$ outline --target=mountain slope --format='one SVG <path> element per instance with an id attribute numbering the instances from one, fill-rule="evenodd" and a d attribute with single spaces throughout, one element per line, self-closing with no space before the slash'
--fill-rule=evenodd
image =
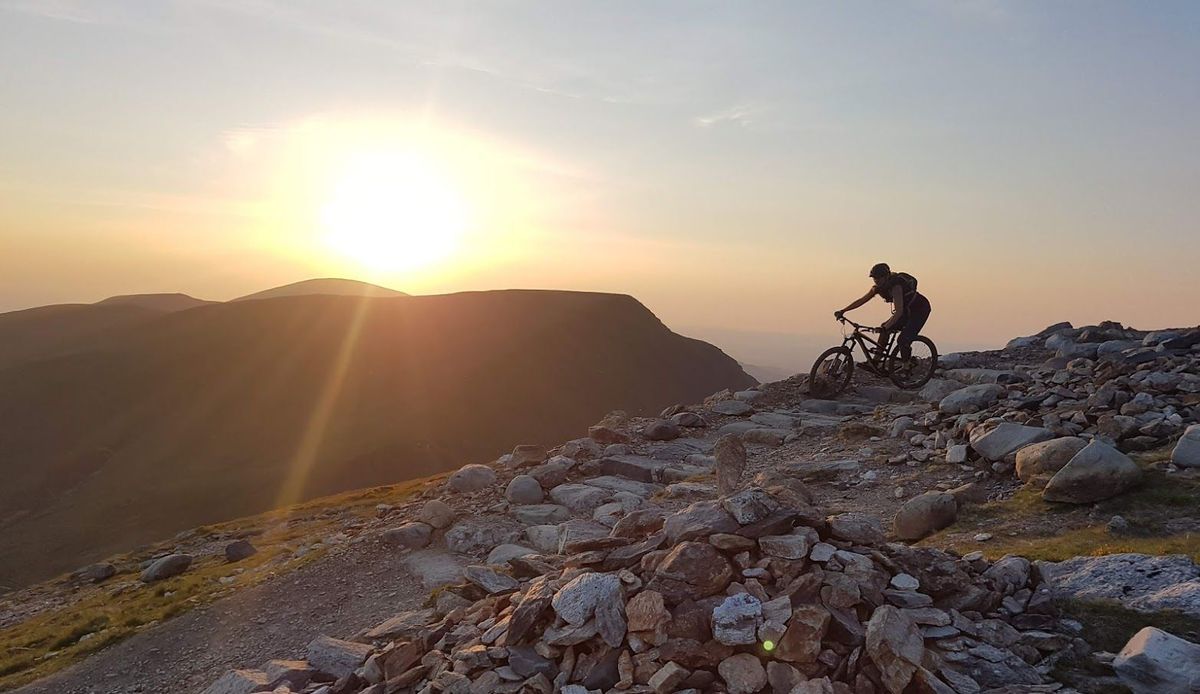
<path id="1" fill-rule="evenodd" d="M 114 305 L 126 305 L 139 306 L 165 312 L 184 310 L 217 302 L 199 299 L 182 293 L 152 293 L 148 294 L 120 295 L 111 297 L 96 303 L 97 306 Z"/>
<path id="2" fill-rule="evenodd" d="M 609 409 L 652 412 L 672 403 L 696 401 L 721 388 L 746 386 L 754 381 L 714 346 L 672 333 L 637 301 L 627 296 L 563 292 L 505 291 L 434 296 L 367 299 L 329 296 L 291 297 L 211 305 L 160 316 L 90 350 L 0 370 L 0 472 L 8 482 L 0 492 L 0 584 L 18 585 L 182 528 L 265 510 L 279 504 L 352 488 L 397 481 L 493 458 L 518 443 L 551 442 L 579 435 Z"/>
<path id="3" fill-rule="evenodd" d="M 237 298 L 232 301 L 243 301 L 298 296 L 326 295 L 337 296 L 378 297 L 392 297 L 407 296 L 407 294 L 388 288 L 360 281 L 336 278 L 318 278 L 288 284 Z"/>

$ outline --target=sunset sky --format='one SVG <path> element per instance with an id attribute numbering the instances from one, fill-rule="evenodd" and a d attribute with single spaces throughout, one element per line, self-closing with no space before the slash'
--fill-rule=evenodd
<path id="1" fill-rule="evenodd" d="M 0 311 L 128 293 L 176 291 L 218 300 L 314 276 L 351 276 L 414 293 L 520 287 L 629 292 L 682 332 L 804 333 L 837 336 L 830 314 L 866 290 L 868 267 L 882 259 L 917 276 L 935 309 L 926 333 L 949 345 L 992 345 L 1063 319 L 1083 324 L 1111 318 L 1145 328 L 1196 324 L 1200 315 L 1200 5 L 1192 2 L 727 2 L 428 2 L 0 0 Z"/>

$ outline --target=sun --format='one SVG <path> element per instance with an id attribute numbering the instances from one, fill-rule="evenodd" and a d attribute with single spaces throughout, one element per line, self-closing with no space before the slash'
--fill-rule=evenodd
<path id="1" fill-rule="evenodd" d="M 450 178 L 428 158 L 409 152 L 377 152 L 352 156 L 334 180 L 331 193 L 319 212 L 325 240 L 329 248 L 368 269 L 383 272 L 410 270 L 427 266 L 447 258 L 457 249 L 467 224 L 468 214 L 465 202 Z"/>

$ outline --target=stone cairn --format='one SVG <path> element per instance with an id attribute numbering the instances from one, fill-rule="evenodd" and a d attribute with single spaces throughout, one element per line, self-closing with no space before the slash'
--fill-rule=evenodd
<path id="1" fill-rule="evenodd" d="M 1092 650 L 1076 634 L 1080 625 L 1059 618 L 1031 563 L 1017 556 L 990 563 L 979 557 L 885 542 L 884 530 L 875 518 L 855 512 L 826 517 L 810 504 L 801 484 L 750 488 L 716 500 L 697 502 L 669 516 L 657 508 L 633 512 L 616 523 L 609 535 L 565 544 L 559 554 L 517 556 L 502 564 L 466 567 L 463 582 L 435 592 L 425 609 L 399 614 L 348 642 L 321 635 L 309 645 L 305 661 L 272 661 L 259 670 L 232 670 L 210 687 L 206 694 L 237 694 L 255 692 L 330 694 L 473 694 L 526 692 L 576 694 L 592 692 L 851 694 L 918 692 L 946 693 L 1067 691 L 1047 678 L 1058 659 Z"/>

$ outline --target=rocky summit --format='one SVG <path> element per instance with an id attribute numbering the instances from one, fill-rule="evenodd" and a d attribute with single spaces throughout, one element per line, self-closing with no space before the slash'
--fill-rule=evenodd
<path id="1" fill-rule="evenodd" d="M 1053 564 L 1011 556 L 990 563 L 978 551 L 966 555 L 886 540 L 918 540 L 955 522 L 959 507 L 989 498 L 979 484 L 991 476 L 1029 485 L 1053 503 L 1086 504 L 1117 496 L 1138 485 L 1143 471 L 1128 454 L 1176 443 L 1172 471 L 1191 466 L 1200 394 L 1200 331 L 1144 333 L 1105 323 L 1081 330 L 1065 325 L 1013 342 L 997 356 L 953 355 L 918 397 L 877 386 L 859 387 L 882 425 L 854 421 L 871 407 L 813 400 L 769 409 L 767 402 L 786 400 L 786 383 L 712 397 L 702 407 L 674 407 L 641 427 L 617 414 L 591 428 L 591 438 L 569 442 L 507 482 L 468 487 L 452 475 L 449 492 L 474 493 L 502 486 L 513 515 L 535 525 L 503 531 L 507 521 L 462 520 L 449 532 L 469 526 L 479 554 L 504 541 L 532 545 L 498 552 L 445 581 L 425 608 L 390 616 L 378 627 L 345 642 L 318 634 L 294 672 L 269 679 L 265 669 L 231 672 L 208 688 L 207 694 L 262 691 L 332 694 L 366 693 L 603 692 L 944 693 L 1074 691 L 1053 679 L 1060 662 L 1093 655 L 1080 623 L 1060 615 L 1055 598 L 1094 591 L 1103 581 L 1086 579 L 1104 559 Z M 899 504 L 890 532 L 872 512 L 822 512 L 808 483 L 860 469 L 862 461 L 778 461 L 746 479 L 756 453 L 826 435 L 884 441 L 884 433 L 906 444 L 887 464 L 942 464 L 977 470 L 973 483 L 916 494 Z M 1135 636 L 1119 657 L 1100 658 L 1130 691 L 1152 691 L 1147 682 L 1193 682 L 1194 666 L 1167 657 L 1199 647 L 1167 633 Z M 1177 575 L 1161 575 L 1168 594 L 1195 579 L 1195 565 L 1179 556 Z M 970 363 L 1000 357 L 1015 360 L 1041 354 L 1038 362 L 999 367 Z M 1131 609 L 1162 605 L 1141 597 Z"/>
<path id="2" fill-rule="evenodd" d="M 411 577 L 412 587 L 375 596 L 374 608 L 352 627 L 337 627 L 317 609 L 285 624 L 271 621 L 269 604 L 255 617 L 289 638 L 288 648 L 210 649 L 228 656 L 201 681 L 133 673 L 105 691 L 187 690 L 216 694 L 424 694 L 485 692 L 808 694 L 859 693 L 1188 692 L 1197 665 L 1174 654 L 1195 652 L 1197 634 L 1186 627 L 1134 634 L 1158 615 L 1199 621 L 1200 569 L 1188 555 L 1157 556 L 1118 549 L 1124 539 L 1156 534 L 1177 541 L 1200 527 L 1190 496 L 1200 471 L 1192 464 L 1200 402 L 1200 329 L 1150 333 L 1106 324 L 1081 328 L 1059 325 L 996 351 L 946 355 L 935 379 L 918 392 L 900 391 L 863 375 L 841 401 L 812 399 L 802 376 L 667 408 L 651 419 L 613 412 L 559 446 L 520 445 L 487 464 L 473 464 L 425 483 L 364 517 L 333 506 L 305 507 L 327 535 L 303 545 L 354 559 L 360 571 Z M 232 550 L 232 537 L 209 531 L 77 571 L 54 598 L 67 606 L 102 589 L 122 598 L 150 591 L 169 596 L 180 581 L 216 580 L 229 587 L 288 565 L 262 563 L 271 535 L 256 536 L 257 555 Z M 1055 560 L 994 548 L 1026 539 L 1031 552 L 1079 519 L 1094 534 Z M 1152 526 L 1111 515 L 1109 505 L 1137 498 L 1148 487 L 1171 504 Z M 1071 609 L 1080 603 L 1131 614 L 1135 626 L 1094 625 Z M 984 532 L 1016 499 L 1034 514 L 1019 530 Z M 21 689 L 22 694 L 87 691 L 96 680 L 75 674 L 70 687 Z M 11 612 L 36 615 L 22 593 Z M 287 522 L 288 538 L 302 533 L 303 517 Z M 352 603 L 373 597 L 360 586 Z M 339 519 L 341 529 L 330 537 L 327 523 Z M 91 657 L 103 672 L 105 651 Z"/>
<path id="3" fill-rule="evenodd" d="M 1073 623 L 1063 622 L 1029 563 L 1018 559 L 999 564 L 891 543 L 867 543 L 839 518 L 813 518 L 811 506 L 794 504 L 807 493 L 800 482 L 782 488 L 748 487 L 716 503 L 698 502 L 665 518 L 665 528 L 681 518 L 691 531 L 673 541 L 656 525 L 568 542 L 563 553 L 515 556 L 500 565 L 469 567 L 460 581 L 443 589 L 430 609 L 396 615 L 358 639 L 346 642 L 318 635 L 308 648 L 307 660 L 269 681 L 265 671 L 233 671 L 212 685 L 206 694 L 261 691 L 299 691 L 329 694 L 404 692 L 641 692 L 720 691 L 738 694 L 757 692 L 975 692 L 1017 684 L 1041 692 L 1058 658 L 1090 650 Z M 1020 611 L 1003 607 L 1012 598 L 1024 605 Z"/>

